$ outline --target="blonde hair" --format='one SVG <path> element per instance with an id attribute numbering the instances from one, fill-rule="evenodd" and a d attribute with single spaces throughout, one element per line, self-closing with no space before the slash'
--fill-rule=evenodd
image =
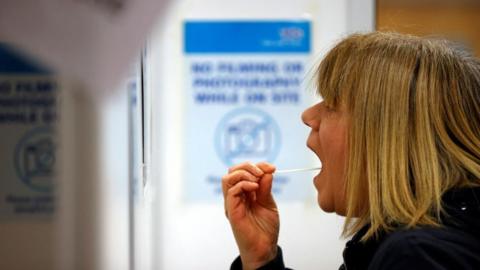
<path id="1" fill-rule="evenodd" d="M 344 235 L 352 235 L 365 225 L 371 225 L 362 240 L 368 239 L 381 231 L 390 231 L 398 227 L 409 228 L 420 226 L 439 226 L 442 212 L 442 194 L 453 187 L 480 186 L 480 60 L 454 48 L 447 42 L 397 34 L 376 32 L 367 34 L 355 34 L 343 40 L 330 51 L 322 61 L 317 71 L 319 92 L 328 106 L 345 108 L 349 116 L 348 152 L 345 189 L 347 209 Z"/>

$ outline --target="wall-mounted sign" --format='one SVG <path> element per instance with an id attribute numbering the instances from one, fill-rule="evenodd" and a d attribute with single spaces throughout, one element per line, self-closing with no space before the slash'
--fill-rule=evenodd
<path id="1" fill-rule="evenodd" d="M 55 132 L 55 126 L 57 115 L 57 84 L 52 74 L 16 52 L 6 45 L 0 44 L 0 147 L 1 151 L 0 156 L 0 219 L 11 219 L 39 217 L 50 217 L 54 212 L 54 180 L 57 148 L 58 144 Z"/>
<path id="2" fill-rule="evenodd" d="M 305 143 L 307 132 L 300 119 L 301 112 L 311 103 L 301 86 L 304 80 L 311 49 L 310 22 L 302 20 L 288 21 L 188 21 L 184 23 L 184 51 L 186 60 L 185 77 L 186 88 L 185 143 L 185 187 L 187 200 L 202 201 L 220 198 L 221 191 L 220 182 L 228 167 L 244 161 L 268 161 L 280 168 L 292 168 L 312 165 L 311 155 L 306 151 Z M 293 176 L 276 176 L 273 189 L 280 199 L 303 199 L 311 187 L 306 183 L 299 184 Z"/>

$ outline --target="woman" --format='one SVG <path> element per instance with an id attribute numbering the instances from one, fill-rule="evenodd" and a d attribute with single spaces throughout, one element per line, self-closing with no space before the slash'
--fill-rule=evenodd
<path id="1" fill-rule="evenodd" d="M 480 61 L 444 42 L 388 33 L 354 34 L 343 40 L 330 51 L 321 63 L 317 72 L 319 93 L 324 101 L 306 110 L 302 116 L 303 122 L 312 129 L 306 144 L 318 157 L 322 163 L 322 170 L 314 179 L 320 209 L 347 217 L 343 234 L 354 237 L 345 245 L 343 269 L 480 269 Z M 279 216 L 271 191 L 272 182 L 275 166 L 265 163 L 256 164 L 244 163 L 231 168 L 222 183 L 225 200 L 225 209 L 241 254 L 232 265 L 232 269 L 284 269 L 281 250 L 277 245 L 279 226 Z"/>

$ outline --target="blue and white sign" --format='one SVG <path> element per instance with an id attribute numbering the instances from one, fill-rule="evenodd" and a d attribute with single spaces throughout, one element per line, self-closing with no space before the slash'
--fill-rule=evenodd
<path id="1" fill-rule="evenodd" d="M 292 20 L 290 21 L 188 21 L 184 23 L 184 51 L 186 59 L 186 131 L 185 146 L 186 195 L 188 201 L 209 201 L 221 198 L 221 178 L 230 166 L 245 161 L 267 161 L 274 164 L 279 168 L 295 168 L 313 165 L 312 157 L 305 146 L 308 129 L 301 123 L 300 116 L 303 110 L 311 103 L 301 86 L 304 81 L 311 50 L 310 21 Z M 296 177 L 306 176 L 275 176 L 274 191 L 278 199 L 295 200 L 304 199 L 311 186 L 303 181 L 295 181 Z"/>
<path id="2" fill-rule="evenodd" d="M 9 46 L 0 43 L 0 147 L 1 151 L 0 156 L 0 220 L 5 219 L 9 220 L 23 218 L 51 217 L 54 212 L 54 182 L 56 163 L 56 156 L 58 144 L 55 130 L 57 114 L 57 85 L 54 76 L 47 70 L 15 51 Z"/>
<path id="3" fill-rule="evenodd" d="M 214 140 L 218 156 L 227 166 L 232 166 L 243 161 L 247 158 L 252 162 L 259 161 L 266 161 L 273 162 L 277 156 L 281 146 L 281 132 L 275 120 L 266 112 L 253 108 L 241 108 L 232 111 L 225 115 L 217 126 Z"/>

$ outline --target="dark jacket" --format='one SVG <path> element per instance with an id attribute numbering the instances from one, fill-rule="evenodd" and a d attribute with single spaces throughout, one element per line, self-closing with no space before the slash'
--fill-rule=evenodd
<path id="1" fill-rule="evenodd" d="M 406 269 L 410 270 L 421 269 L 445 270 L 450 269 L 463 269 L 480 270 L 480 187 L 471 189 L 461 189 L 448 191 L 442 198 L 446 214 L 442 219 L 442 224 L 441 228 L 425 227 L 413 229 L 400 229 L 388 234 L 382 234 L 376 239 L 371 239 L 364 243 L 359 241 L 368 228 L 363 228 L 347 243 L 343 253 L 344 263 L 340 266 L 340 270 L 378 270 L 382 269 L 395 270 Z M 259 270 L 287 269 L 284 265 L 281 249 L 279 248 L 278 256 Z M 232 270 L 242 269 L 241 261 L 238 257 L 231 266 Z"/>

